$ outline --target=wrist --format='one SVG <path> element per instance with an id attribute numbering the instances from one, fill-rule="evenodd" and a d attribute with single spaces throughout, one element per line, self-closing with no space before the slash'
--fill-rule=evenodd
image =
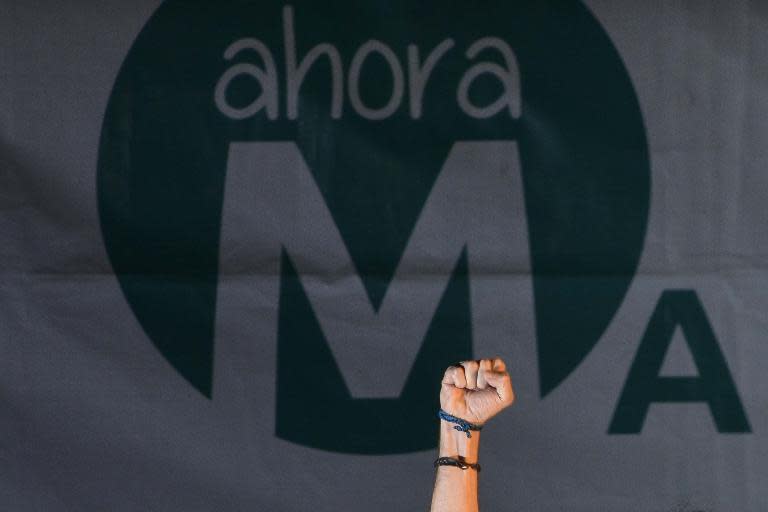
<path id="1" fill-rule="evenodd" d="M 453 457 L 460 456 L 473 463 L 478 461 L 480 431 L 472 431 L 471 437 L 467 437 L 466 433 L 453 429 L 454 425 L 443 420 L 440 420 L 440 430 L 439 457 Z"/>

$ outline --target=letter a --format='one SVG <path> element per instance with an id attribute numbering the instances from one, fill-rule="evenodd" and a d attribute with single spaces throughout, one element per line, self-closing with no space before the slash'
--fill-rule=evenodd
<path id="1" fill-rule="evenodd" d="M 749 433 L 751 429 L 732 378 L 700 300 L 694 290 L 666 290 L 662 295 L 650 320 L 631 368 L 609 429 L 609 434 L 635 434 L 640 432 L 652 402 L 707 402 L 718 431 L 722 433 Z M 699 373 L 697 377 L 661 377 L 660 370 L 678 324 L 682 329 L 685 339 Z"/>

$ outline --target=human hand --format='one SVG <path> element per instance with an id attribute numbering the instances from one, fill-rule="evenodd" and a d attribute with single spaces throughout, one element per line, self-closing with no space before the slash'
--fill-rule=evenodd
<path id="1" fill-rule="evenodd" d="M 502 410 L 512 404 L 515 399 L 510 377 L 506 370 L 506 365 L 500 358 L 464 361 L 448 368 L 445 373 L 442 382 L 440 396 L 441 408 L 447 413 L 475 424 L 483 424 Z"/>

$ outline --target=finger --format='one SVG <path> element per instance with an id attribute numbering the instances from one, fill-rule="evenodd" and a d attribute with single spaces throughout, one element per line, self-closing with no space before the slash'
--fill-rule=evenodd
<path id="1" fill-rule="evenodd" d="M 467 384 L 465 374 L 464 368 L 461 366 L 450 366 L 446 371 L 443 379 L 442 384 L 452 385 L 458 388 L 465 388 Z"/>
<path id="2" fill-rule="evenodd" d="M 495 389 L 500 401 L 506 406 L 511 405 L 514 401 L 515 397 L 514 392 L 509 374 L 505 372 L 487 372 L 485 378 L 488 384 Z"/>
<path id="3" fill-rule="evenodd" d="M 476 389 L 477 383 L 477 375 L 479 367 L 478 361 L 472 360 L 464 361 L 461 364 L 464 369 L 466 380 L 466 385 L 467 389 Z"/>
<path id="4" fill-rule="evenodd" d="M 493 361 L 489 359 L 484 359 L 479 361 L 479 367 L 477 377 L 477 389 L 487 389 L 488 385 L 486 378 L 486 374 L 492 371 Z"/>
<path id="5" fill-rule="evenodd" d="M 493 371 L 502 372 L 506 372 L 506 366 L 504 362 L 501 358 L 498 357 L 493 359 Z"/>

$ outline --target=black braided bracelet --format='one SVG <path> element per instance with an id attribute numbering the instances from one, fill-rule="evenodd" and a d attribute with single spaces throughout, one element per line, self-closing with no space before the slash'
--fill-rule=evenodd
<path id="1" fill-rule="evenodd" d="M 482 469 L 478 463 L 467 463 L 463 456 L 458 456 L 457 458 L 449 457 L 441 457 L 435 460 L 434 465 L 435 467 L 444 466 L 454 466 L 459 468 L 463 470 L 469 469 L 473 469 L 478 472 Z"/>

